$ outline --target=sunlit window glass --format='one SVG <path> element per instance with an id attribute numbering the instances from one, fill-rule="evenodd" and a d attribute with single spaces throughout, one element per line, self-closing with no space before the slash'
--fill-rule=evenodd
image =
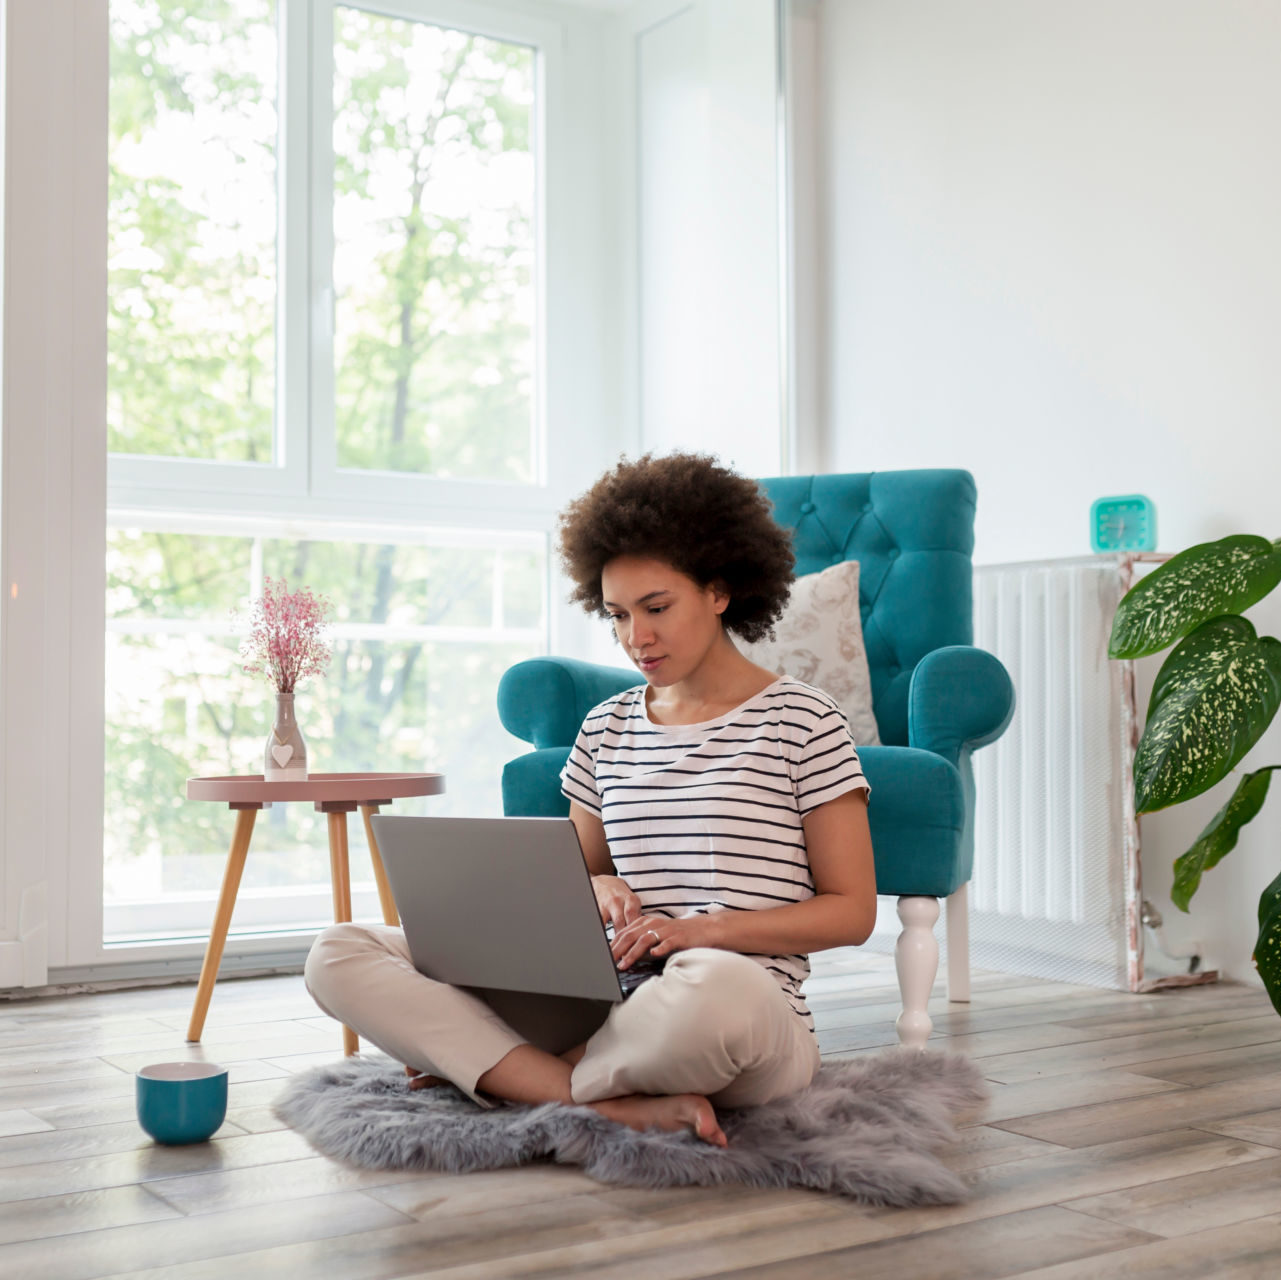
<path id="1" fill-rule="evenodd" d="M 275 382 L 277 67 L 276 4 L 271 0 L 110 0 L 108 418 L 109 448 L 115 452 L 238 462 L 272 462 Z"/>
<path id="2" fill-rule="evenodd" d="M 339 466 L 413 472 L 445 477 L 527 482 L 535 478 L 534 51 L 528 47 L 338 6 L 334 26 L 334 158 L 335 418 Z"/>

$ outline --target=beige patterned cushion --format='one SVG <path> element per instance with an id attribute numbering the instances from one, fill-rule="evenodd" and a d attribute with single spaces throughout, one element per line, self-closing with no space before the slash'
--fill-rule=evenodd
<path id="1" fill-rule="evenodd" d="M 859 561 L 849 560 L 795 579 L 787 608 L 775 628 L 775 639 L 749 644 L 736 642 L 743 653 L 760 666 L 798 679 L 825 691 L 844 710 L 856 746 L 881 745 L 872 703 L 869 669 L 863 639 L 859 601 Z"/>

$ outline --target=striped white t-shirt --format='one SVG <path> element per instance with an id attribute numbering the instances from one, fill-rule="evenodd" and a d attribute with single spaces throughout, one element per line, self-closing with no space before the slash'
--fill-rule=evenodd
<path id="1" fill-rule="evenodd" d="M 645 708 L 646 685 L 630 689 L 598 705 L 586 717 L 561 775 L 562 793 L 602 819 L 616 872 L 638 896 L 646 913 L 676 917 L 727 910 L 760 910 L 809 899 L 815 895 L 801 819 L 821 804 L 859 788 L 870 792 L 844 714 L 826 693 L 784 675 L 739 707 L 716 719 L 684 726 L 652 723 Z M 751 955 L 777 979 L 794 1010 L 814 1029 L 800 987 L 811 969 L 805 955 Z"/>

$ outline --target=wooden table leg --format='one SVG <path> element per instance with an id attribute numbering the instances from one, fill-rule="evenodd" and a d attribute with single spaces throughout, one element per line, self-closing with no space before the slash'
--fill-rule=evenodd
<path id="1" fill-rule="evenodd" d="M 334 913 L 335 923 L 350 922 L 352 918 L 349 872 L 349 861 L 346 812 L 327 812 Z M 359 1049 L 358 1037 L 352 1029 L 344 1025 L 342 1030 L 343 1050 L 346 1056 L 354 1055 Z"/>
<path id="2" fill-rule="evenodd" d="M 226 866 L 220 895 L 202 967 L 187 1036 L 188 1042 L 199 1042 L 219 968 L 258 809 L 254 807 L 236 810 L 236 824 Z"/>
<path id="3" fill-rule="evenodd" d="M 400 921 L 394 899 L 386 875 L 371 820 L 372 816 L 378 812 L 378 806 L 374 804 L 360 805 L 378 894 L 385 924 L 398 927 Z"/>

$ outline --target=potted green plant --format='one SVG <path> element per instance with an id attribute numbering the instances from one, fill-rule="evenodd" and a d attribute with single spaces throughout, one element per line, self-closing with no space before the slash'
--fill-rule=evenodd
<path id="1" fill-rule="evenodd" d="M 1140 581 L 1123 597 L 1114 620 L 1108 656 L 1125 660 L 1154 654 L 1175 644 L 1158 671 L 1134 765 L 1135 811 L 1139 814 L 1162 810 L 1205 792 L 1228 775 L 1266 731 L 1281 704 L 1281 640 L 1262 635 L 1239 613 L 1267 596 L 1281 580 L 1281 542 L 1252 535 L 1235 535 L 1185 549 Z M 1227 801 L 1174 866 L 1173 903 L 1186 912 L 1203 875 L 1236 846 L 1241 828 L 1261 810 L 1276 764 L 1245 773 Z M 1254 961 L 1275 1008 L 1281 1013 L 1281 873 L 1261 893 Z"/>

